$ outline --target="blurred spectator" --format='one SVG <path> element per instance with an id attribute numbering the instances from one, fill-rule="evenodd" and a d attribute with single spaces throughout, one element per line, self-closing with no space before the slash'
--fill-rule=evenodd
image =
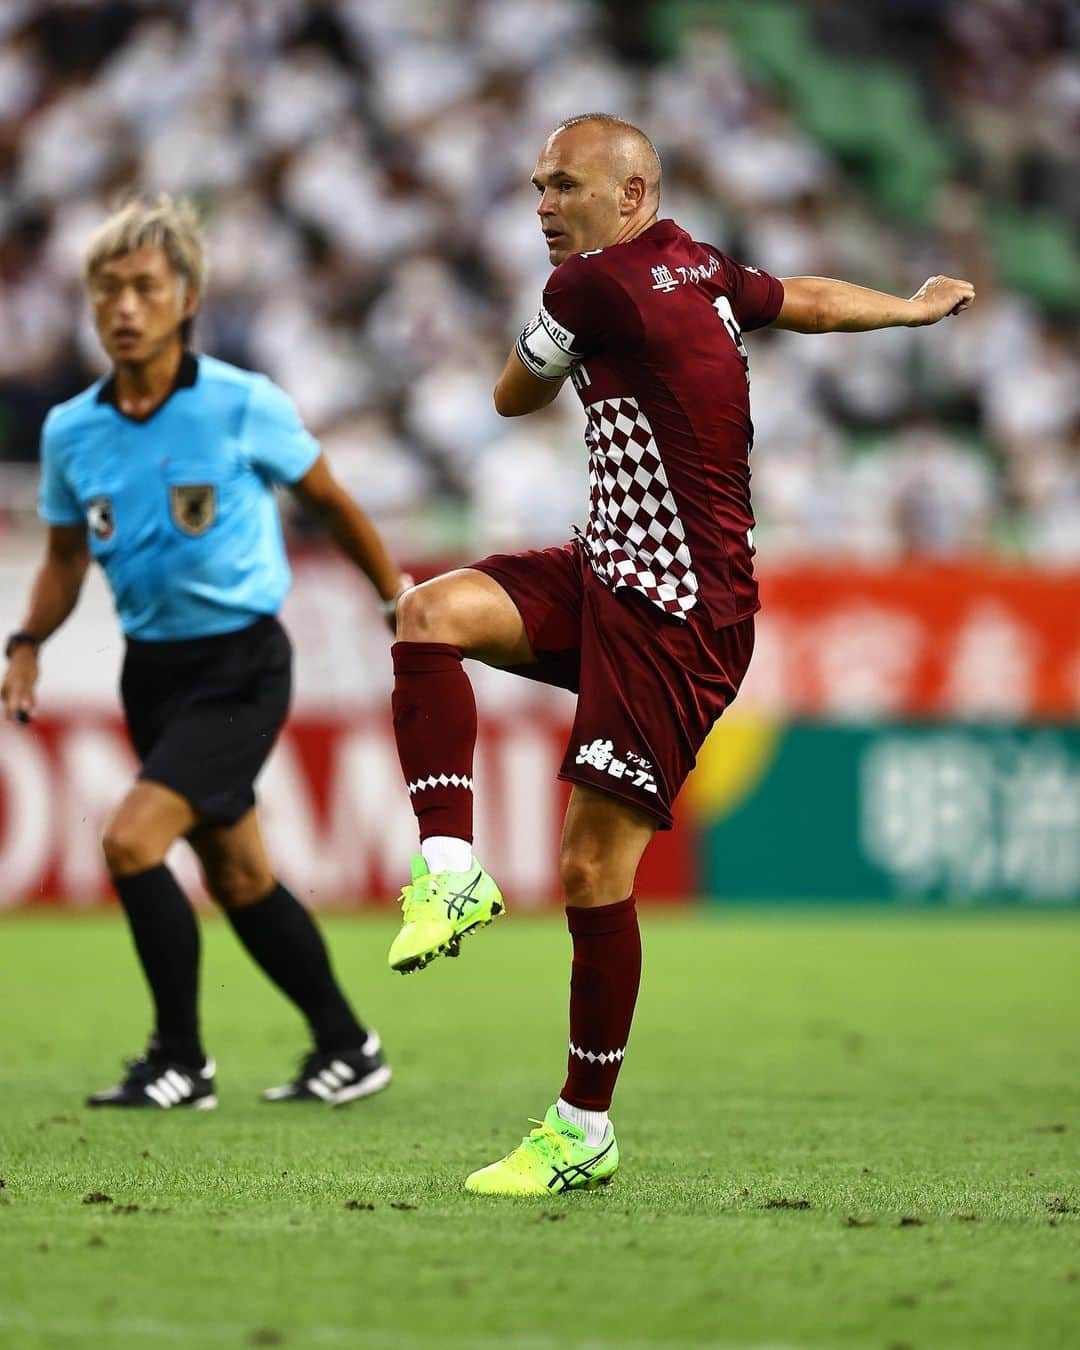
<path id="1" fill-rule="evenodd" d="M 206 216 L 212 274 L 196 340 L 221 358 L 264 369 L 289 390 L 349 485 L 410 549 L 511 547 L 560 539 L 587 508 L 582 416 L 569 394 L 527 426 L 500 422 L 490 392 L 511 336 L 533 310 L 548 270 L 528 177 L 545 134 L 563 115 L 603 108 L 637 120 L 654 136 L 665 162 L 664 208 L 695 235 L 782 275 L 820 272 L 908 294 L 933 270 L 973 276 L 980 301 L 962 321 L 917 334 L 900 329 L 857 340 L 764 333 L 749 337 L 757 434 L 752 462 L 763 552 L 950 553 L 1000 546 L 1062 561 L 1080 557 L 1080 368 L 1074 331 L 995 283 L 981 224 L 984 193 L 1075 215 L 1079 209 L 1080 66 L 1064 0 L 831 0 L 810 6 L 815 41 L 849 61 L 902 55 L 929 108 L 970 148 L 971 169 L 940 195 L 937 229 L 915 229 L 877 215 L 842 162 L 814 140 L 786 102 L 742 65 L 730 36 L 706 22 L 670 54 L 649 53 L 647 32 L 660 7 L 578 0 L 120 0 L 110 4 L 9 0 L 0 15 L 0 459 L 33 461 L 43 411 L 99 374 L 102 364 L 81 303 L 82 244 L 114 198 L 130 188 L 195 193 Z"/>

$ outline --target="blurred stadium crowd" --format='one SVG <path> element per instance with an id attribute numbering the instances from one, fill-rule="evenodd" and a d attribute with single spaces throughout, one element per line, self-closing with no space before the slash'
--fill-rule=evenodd
<path id="1" fill-rule="evenodd" d="M 603 4 L 593 0 L 107 0 L 88 3 L 5 0 L 0 26 L 0 510 L 32 501 L 37 435 L 45 409 L 98 375 L 101 361 L 80 297 L 81 248 L 107 207 L 131 187 L 195 194 L 207 221 L 212 275 L 196 338 L 201 350 L 266 371 L 291 393 L 345 481 L 409 554 L 561 540 L 586 505 L 582 416 L 572 397 L 519 424 L 498 419 L 490 391 L 510 338 L 534 310 L 548 270 L 529 179 L 538 146 L 559 118 L 586 110 L 611 110 L 641 123 L 665 160 L 664 209 L 695 235 L 778 274 L 829 274 L 907 294 L 935 271 L 972 278 L 980 294 L 973 312 L 932 329 L 815 337 L 766 332 L 751 339 L 758 541 L 772 553 L 942 554 L 1003 550 L 1051 562 L 1080 560 L 1080 372 L 1073 294 L 1044 285 L 1034 297 L 1006 284 L 983 214 L 989 201 L 1068 225 L 1079 213 L 1080 21 L 1067 0 L 881 0 L 877 3 L 755 1 L 741 9 L 791 21 L 794 68 L 829 59 L 835 72 L 889 59 L 952 156 L 915 212 L 890 211 L 841 142 L 813 132 L 790 88 L 745 56 L 725 3 Z M 861 106 L 840 107 L 840 130 L 860 126 Z"/>

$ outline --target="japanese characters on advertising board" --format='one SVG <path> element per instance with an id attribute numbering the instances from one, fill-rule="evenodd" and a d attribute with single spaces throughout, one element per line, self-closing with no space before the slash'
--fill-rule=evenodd
<path id="1" fill-rule="evenodd" d="M 1080 778 L 1073 724 L 1080 709 L 1080 574 L 921 563 L 871 569 L 807 566 L 764 569 L 754 662 L 740 698 L 713 734 L 679 803 L 676 830 L 659 835 L 646 856 L 638 890 L 646 898 L 683 899 L 703 894 L 729 899 L 1010 898 L 1059 902 L 1076 897 Z M 275 863 L 301 895 L 324 908 L 391 901 L 405 878 L 416 831 L 399 771 L 389 715 L 390 640 L 368 593 L 345 563 L 317 554 L 300 558 L 283 616 L 296 648 L 293 716 L 260 781 L 260 801 Z M 119 715 L 116 687 L 123 646 L 105 589 L 95 575 L 73 619 L 44 650 L 38 719 L 30 727 L 0 726 L 0 905 L 97 903 L 109 893 L 98 842 L 104 821 L 135 767 Z M 481 727 L 476 766 L 478 853 L 521 905 L 558 903 L 557 854 L 566 787 L 555 778 L 571 727 L 572 696 L 473 664 Z M 12 629 L 34 568 L 29 564 L 0 566 L 0 610 Z M 194 865 L 181 845 L 172 859 L 185 883 L 198 890 Z"/>

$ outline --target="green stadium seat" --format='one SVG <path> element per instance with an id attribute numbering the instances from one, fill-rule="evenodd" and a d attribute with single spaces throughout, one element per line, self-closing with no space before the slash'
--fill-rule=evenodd
<path id="1" fill-rule="evenodd" d="M 947 132 L 929 120 L 916 80 L 900 67 L 887 61 L 857 61 L 834 56 L 818 48 L 811 26 L 812 8 L 787 0 L 665 0 L 652 6 L 650 21 L 656 50 L 671 55 L 678 51 L 690 30 L 711 23 L 729 34 L 750 74 L 781 91 L 804 128 L 861 181 L 880 210 L 908 223 L 924 224 L 931 216 L 940 189 L 956 169 L 960 153 Z M 998 205 L 988 209 L 986 223 L 1003 281 L 1051 308 L 1080 309 L 1080 258 L 1066 222 L 1046 213 L 1034 214 Z"/>
<path id="2" fill-rule="evenodd" d="M 985 221 L 999 274 L 1004 284 L 1026 293 L 1050 309 L 1068 312 L 1080 309 L 1080 257 L 1071 231 L 1065 221 L 1046 213 L 1025 212 L 996 205 L 987 210 Z"/>

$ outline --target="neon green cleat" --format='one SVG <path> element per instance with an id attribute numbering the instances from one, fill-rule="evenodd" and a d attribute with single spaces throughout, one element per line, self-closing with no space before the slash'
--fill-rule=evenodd
<path id="1" fill-rule="evenodd" d="M 502 896 L 493 880 L 475 860 L 469 871 L 429 873 L 423 855 L 417 854 L 411 859 L 412 882 L 401 891 L 403 925 L 391 946 L 388 959 L 392 969 L 404 973 L 424 968 L 439 955 L 458 956 L 461 937 L 486 925 L 505 910 Z"/>
<path id="2" fill-rule="evenodd" d="M 606 1141 L 597 1147 L 586 1146 L 584 1131 L 558 1116 L 557 1105 L 552 1105 L 542 1122 L 506 1157 L 471 1174 L 465 1181 L 465 1188 L 477 1194 L 508 1196 L 550 1195 L 576 1189 L 593 1189 L 610 1183 L 619 1167 L 619 1149 L 611 1126 Z"/>

